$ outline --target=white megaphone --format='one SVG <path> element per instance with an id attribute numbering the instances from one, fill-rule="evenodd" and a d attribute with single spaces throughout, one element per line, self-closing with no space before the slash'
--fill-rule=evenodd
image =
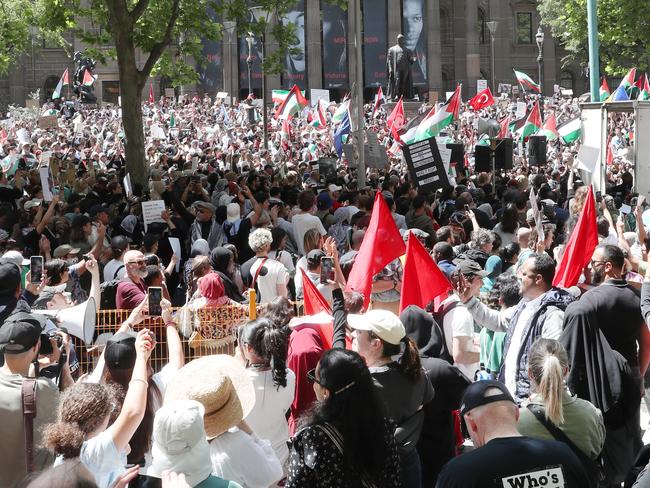
<path id="1" fill-rule="evenodd" d="M 32 312 L 47 316 L 56 320 L 58 326 L 67 329 L 68 333 L 82 340 L 88 345 L 92 344 L 96 325 L 96 306 L 94 298 L 90 297 L 87 301 L 72 307 L 56 310 L 33 310 Z"/>

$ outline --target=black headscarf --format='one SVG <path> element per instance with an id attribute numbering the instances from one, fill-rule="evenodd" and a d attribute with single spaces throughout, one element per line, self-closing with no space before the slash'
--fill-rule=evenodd
<path id="1" fill-rule="evenodd" d="M 233 259 L 233 255 L 231 251 L 223 247 L 216 247 L 211 252 L 209 257 L 211 265 L 215 272 L 220 276 L 223 281 L 226 295 L 233 300 L 240 303 L 244 302 L 244 298 L 236 285 L 228 273 L 228 266 Z"/>
<path id="2" fill-rule="evenodd" d="M 443 335 L 440 328 L 431 315 L 421 308 L 415 305 L 410 305 L 403 310 L 400 316 L 400 319 L 405 327 L 406 335 L 415 341 L 422 357 L 442 358 L 445 350 Z"/>

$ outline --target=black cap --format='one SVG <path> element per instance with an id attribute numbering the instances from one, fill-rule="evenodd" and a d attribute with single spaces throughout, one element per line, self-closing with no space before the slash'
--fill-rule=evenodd
<path id="1" fill-rule="evenodd" d="M 13 296 L 21 282 L 21 270 L 14 262 L 0 258 L 0 297 Z"/>
<path id="2" fill-rule="evenodd" d="M 108 208 L 100 204 L 96 204 L 89 208 L 89 216 L 92 218 L 96 217 L 98 214 L 103 213 L 108 213 Z"/>
<path id="3" fill-rule="evenodd" d="M 0 350 L 6 354 L 20 354 L 25 352 L 34 347 L 38 342 L 39 338 L 42 333 L 44 324 L 41 318 L 32 314 L 22 312 L 10 316 L 0 328 Z"/>
<path id="4" fill-rule="evenodd" d="M 326 255 L 322 250 L 318 249 L 314 249 L 308 253 L 306 257 L 308 265 L 312 266 L 316 266 L 320 265 L 321 261 L 322 258 L 326 256 Z"/>
<path id="5" fill-rule="evenodd" d="M 129 247 L 129 241 L 126 236 L 119 235 L 121 236 L 116 236 L 111 239 L 110 247 L 115 250 L 119 250 L 123 251 Z"/>
<path id="6" fill-rule="evenodd" d="M 464 275 L 477 275 L 483 277 L 487 276 L 489 273 L 482 268 L 477 262 L 469 259 L 458 259 L 453 261 L 456 266 L 457 271 Z"/>
<path id="7" fill-rule="evenodd" d="M 516 405 L 515 401 L 505 385 L 499 381 L 489 380 L 484 380 L 471 383 L 466 389 L 463 395 L 460 408 L 461 415 L 464 415 L 470 411 L 480 406 L 499 401 L 509 401 Z M 499 394 L 486 396 L 485 393 L 489 388 L 496 388 L 502 392 Z"/>
<path id="8" fill-rule="evenodd" d="M 135 364 L 136 359 L 135 340 L 136 335 L 133 333 L 121 332 L 116 334 L 107 342 L 104 355 L 106 364 L 110 370 L 127 370 L 132 369 Z"/>

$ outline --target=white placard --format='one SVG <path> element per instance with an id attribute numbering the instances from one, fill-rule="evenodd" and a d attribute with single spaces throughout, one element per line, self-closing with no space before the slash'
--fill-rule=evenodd
<path id="1" fill-rule="evenodd" d="M 155 124 L 151 126 L 151 137 L 155 139 L 166 139 L 166 136 L 164 131 L 161 127 L 156 124 Z"/>
<path id="2" fill-rule="evenodd" d="M 488 83 L 487 80 L 483 79 L 479 79 L 478 81 L 477 79 L 477 93 L 478 93 L 484 90 L 488 87 Z"/>
<path id="3" fill-rule="evenodd" d="M 580 148 L 576 157 L 578 163 L 577 168 L 593 173 L 599 158 L 600 152 L 599 148 L 583 145 Z"/>
<path id="4" fill-rule="evenodd" d="M 330 100 L 330 95 L 329 90 L 323 89 L 310 89 L 310 105 L 313 107 L 317 106 L 319 100 L 322 100 L 328 104 L 329 104 Z"/>
<path id="5" fill-rule="evenodd" d="M 228 97 L 228 92 L 218 92 L 216 96 L 217 99 L 227 99 Z"/>
<path id="6" fill-rule="evenodd" d="M 163 200 L 152 200 L 142 202 L 142 216 L 146 231 L 149 224 L 156 222 L 164 223 L 165 222 L 160 215 L 166 210 L 165 204 Z"/>
<path id="7" fill-rule="evenodd" d="M 177 255 L 179 259 L 176 263 L 176 267 L 175 268 L 176 272 L 178 272 L 180 267 L 181 249 L 180 241 L 179 238 L 175 237 L 168 237 L 169 242 L 172 249 L 173 253 Z"/>
<path id="8" fill-rule="evenodd" d="M 42 189 L 43 200 L 46 202 L 51 202 L 53 198 L 52 187 L 53 189 L 53 180 L 51 175 L 49 166 L 44 166 L 39 168 L 39 172 Z"/>
<path id="9" fill-rule="evenodd" d="M 438 144 L 438 149 L 442 160 L 446 167 L 448 167 L 450 163 L 452 155 L 452 149 L 447 148 L 446 146 L 442 147 Z"/>
<path id="10" fill-rule="evenodd" d="M 52 156 L 53 152 L 51 151 L 45 151 L 41 153 L 40 158 L 41 161 L 43 165 L 45 165 L 49 164 L 49 162 Z"/>
<path id="11" fill-rule="evenodd" d="M 123 184 L 125 193 L 127 197 L 127 198 L 131 198 L 133 195 L 130 173 L 127 173 L 123 180 Z"/>
<path id="12" fill-rule="evenodd" d="M 22 128 L 16 131 L 16 135 L 19 141 L 20 145 L 28 144 L 32 144 L 31 143 L 29 136 L 29 132 L 24 128 Z"/>
<path id="13" fill-rule="evenodd" d="M 191 169 L 193 174 L 197 172 L 198 168 L 199 158 L 197 155 L 193 155 L 195 156 L 192 156 L 192 165 Z"/>
<path id="14" fill-rule="evenodd" d="M 525 116 L 527 110 L 527 106 L 525 102 L 517 102 L 516 107 L 516 113 L 515 115 L 517 119 L 519 119 Z"/>
<path id="15" fill-rule="evenodd" d="M 81 135 L 83 132 L 83 127 L 84 129 L 83 122 L 79 121 L 81 122 L 75 122 L 74 125 L 74 133 L 77 134 Z"/>

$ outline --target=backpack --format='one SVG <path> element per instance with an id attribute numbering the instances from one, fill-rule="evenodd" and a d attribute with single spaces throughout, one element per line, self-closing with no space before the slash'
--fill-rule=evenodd
<path id="1" fill-rule="evenodd" d="M 103 282 L 100 286 L 100 299 L 99 310 L 115 310 L 117 305 L 116 304 L 117 287 L 122 280 L 120 279 L 114 279 L 109 281 Z"/>
<path id="2" fill-rule="evenodd" d="M 454 364 L 453 356 L 449 350 L 447 345 L 444 328 L 444 319 L 445 315 L 456 307 L 460 302 L 454 301 L 450 303 L 440 307 L 436 312 L 432 312 L 433 319 L 440 329 L 442 335 L 443 341 L 443 346 L 440 358 L 450 363 L 450 364 Z"/>

